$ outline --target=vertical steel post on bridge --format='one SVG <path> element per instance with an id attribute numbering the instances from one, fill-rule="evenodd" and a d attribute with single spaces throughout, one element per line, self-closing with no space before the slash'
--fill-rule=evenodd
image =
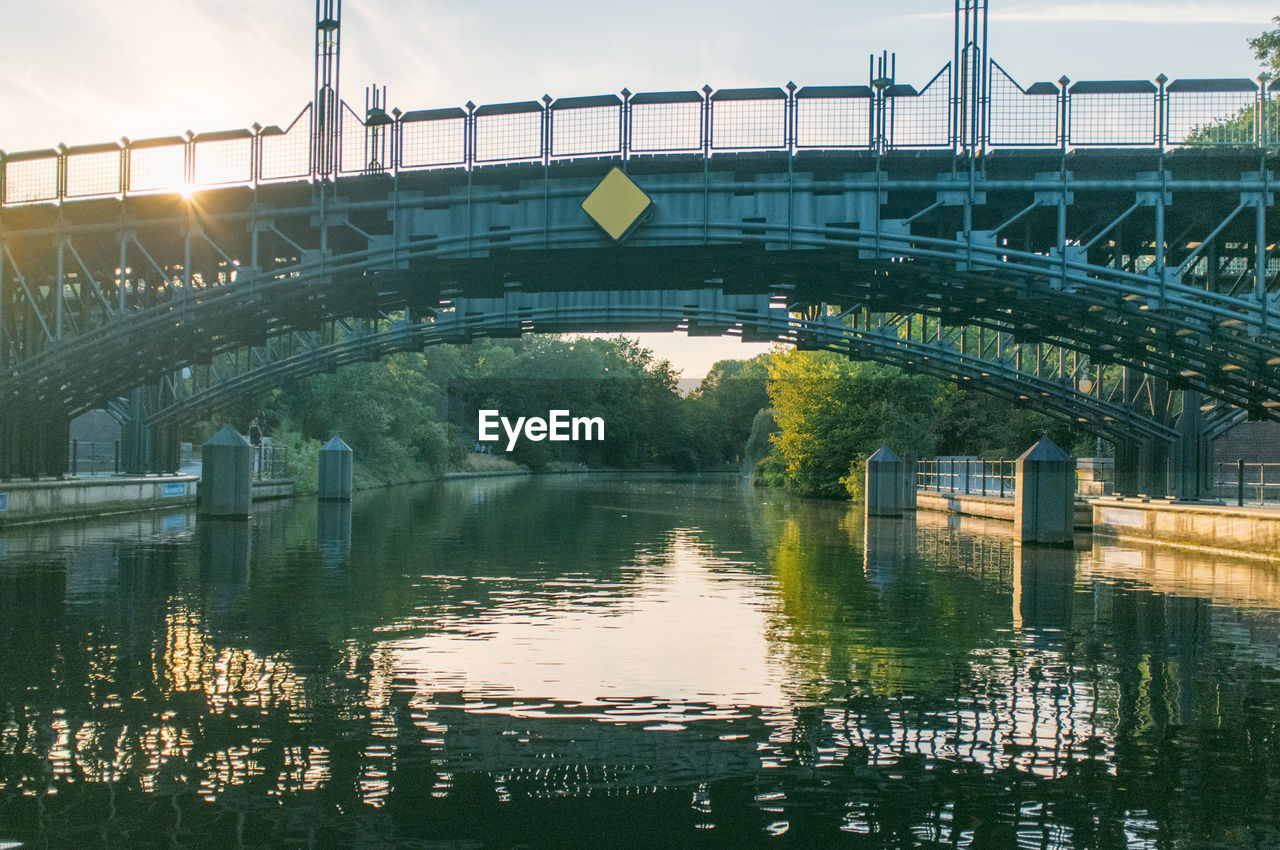
<path id="1" fill-rule="evenodd" d="M 987 136 L 987 120 L 989 77 L 989 63 L 987 57 L 987 0 L 956 0 L 954 10 L 952 92 L 952 142 L 954 150 L 973 156 L 984 152 Z"/>
<path id="2" fill-rule="evenodd" d="M 315 50 L 313 135 L 311 155 L 311 177 L 322 179 L 335 175 L 337 168 L 338 140 L 340 129 L 340 34 L 341 0 L 316 0 L 316 41 Z"/>

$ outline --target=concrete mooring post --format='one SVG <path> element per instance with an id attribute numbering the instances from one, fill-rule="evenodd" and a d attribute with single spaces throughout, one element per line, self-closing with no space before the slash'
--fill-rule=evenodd
<path id="1" fill-rule="evenodd" d="M 904 508 L 904 462 L 885 444 L 866 460 L 866 478 L 865 495 L 866 515 L 896 517 L 902 515 Z"/>
<path id="2" fill-rule="evenodd" d="M 914 512 L 917 508 L 918 476 L 918 460 L 916 452 L 911 451 L 904 454 L 903 461 L 903 477 L 902 510 Z"/>
<path id="3" fill-rule="evenodd" d="M 252 500 L 253 447 L 246 438 L 228 424 L 203 445 L 202 469 L 198 492 L 198 512 L 203 515 L 214 517 L 245 518 L 249 517 Z"/>
<path id="4" fill-rule="evenodd" d="M 1075 472 L 1073 459 L 1045 435 L 1015 461 L 1015 534 L 1020 543 L 1060 546 L 1071 546 L 1074 540 L 1074 512 Z"/>
<path id="5" fill-rule="evenodd" d="M 337 434 L 319 450 L 318 495 L 319 500 L 346 501 L 352 500 L 353 482 L 353 450 Z"/>

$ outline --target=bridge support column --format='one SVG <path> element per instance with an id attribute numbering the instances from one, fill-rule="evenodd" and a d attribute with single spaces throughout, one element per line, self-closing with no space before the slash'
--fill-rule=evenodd
<path id="1" fill-rule="evenodd" d="M 329 501 L 351 501 L 353 486 L 353 451 L 339 436 L 336 435 L 319 450 L 318 491 L 318 499 Z"/>
<path id="2" fill-rule="evenodd" d="M 1199 408 L 1201 397 L 1199 393 L 1189 390 L 1184 392 L 1183 403 L 1184 409 L 1177 426 L 1178 437 L 1172 446 L 1169 467 L 1170 473 L 1169 492 L 1178 499 L 1194 501 L 1213 497 L 1213 438 L 1206 433 L 1203 417 Z"/>
<path id="3" fill-rule="evenodd" d="M 24 405 L 0 413 L 0 479 L 50 477 L 64 475 L 68 470 L 70 433 L 70 419 L 65 409 L 52 405 L 45 406 Z"/>
<path id="4" fill-rule="evenodd" d="M 1016 460 L 1015 472 L 1015 535 L 1020 543 L 1062 546 L 1070 546 L 1074 541 L 1074 518 L 1075 472 L 1073 459 L 1047 437 L 1043 437 Z"/>
<path id="5" fill-rule="evenodd" d="M 1147 495 L 1164 496 L 1169 490 L 1168 466 L 1170 451 L 1170 445 L 1162 440 L 1121 440 L 1115 443 L 1115 458 L 1116 492 L 1125 496 Z"/>
<path id="6" fill-rule="evenodd" d="M 128 418 L 122 423 L 121 446 L 121 456 L 122 470 L 131 474 L 162 473 L 176 472 L 180 465 L 180 449 L 176 429 L 169 427 L 149 427 L 144 423 L 154 407 L 152 395 L 155 391 L 147 388 L 137 388 L 131 394 Z"/>

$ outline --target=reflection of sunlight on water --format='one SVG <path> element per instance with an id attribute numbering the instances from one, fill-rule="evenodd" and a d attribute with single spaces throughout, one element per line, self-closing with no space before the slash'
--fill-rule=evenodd
<path id="1" fill-rule="evenodd" d="M 424 690 L 536 695 L 579 706 L 578 715 L 619 722 L 678 725 L 706 710 L 717 716 L 733 716 L 706 704 L 709 696 L 728 703 L 778 704 L 782 697 L 780 675 L 768 663 L 764 611 L 753 581 L 729 580 L 742 578 L 731 562 L 712 558 L 693 530 L 676 529 L 662 551 L 641 553 L 632 583 L 597 582 L 588 573 L 539 582 L 501 578 L 477 579 L 495 587 L 468 585 L 491 600 L 487 608 L 464 603 L 451 611 L 424 613 L 415 624 L 428 634 L 395 642 L 397 675 L 416 679 Z M 651 706 L 610 704 L 608 698 L 657 697 Z M 537 708 L 507 705 L 486 710 L 535 715 Z"/>
<path id="2" fill-rule="evenodd" d="M 1265 734 L 1274 726 L 1274 708 L 1247 700 L 1275 689 L 1246 664 L 1273 645 L 1278 578 L 1253 565 L 1121 549 L 1035 554 L 981 528 L 937 517 L 866 525 L 860 516 L 818 505 L 743 520 L 757 536 L 746 545 L 702 515 L 623 545 L 613 563 L 558 562 L 551 544 L 522 561 L 484 554 L 459 566 L 437 557 L 351 574 L 308 564 L 332 595 L 298 596 L 315 609 L 294 619 L 244 601 L 297 580 L 298 571 L 255 568 L 236 584 L 206 569 L 197 588 L 161 586 L 144 641 L 128 634 L 149 587 L 132 597 L 139 575 L 98 552 L 79 555 L 67 585 L 48 585 L 78 653 L 71 669 L 52 638 L 36 669 L 13 668 L 28 682 L 0 710 L 0 803 L 51 801 L 39 824 L 54 824 L 68 804 L 106 819 L 98 802 L 117 793 L 151 817 L 169 816 L 173 843 L 197 843 L 208 823 L 298 818 L 347 828 L 362 817 L 438 825 L 437 815 L 472 829 L 476 811 L 526 816 L 530 801 L 575 797 L 580 812 L 596 812 L 585 797 L 636 798 L 689 831 L 810 840 L 819 826 L 883 843 L 1038 847 L 1104 843 L 1100 835 L 1141 847 L 1165 843 L 1190 816 L 1148 812 L 1136 787 L 1194 760 L 1212 761 L 1217 752 L 1256 767 L 1269 753 L 1239 715 Z M 78 677 L 67 690 L 37 680 L 48 669 Z M 479 490 L 486 510 L 502 511 L 501 493 Z M 1176 804 L 1203 802 L 1206 792 L 1178 789 Z M 983 839 L 979 829 L 998 820 L 1008 831 Z M 97 630 L 104 611 L 125 625 Z M 368 599 L 347 592 L 368 582 Z"/>
<path id="3" fill-rule="evenodd" d="M 1129 546 L 1095 543 L 1090 551 L 1082 556 L 1080 566 L 1082 578 L 1112 581 L 1124 581 L 1176 596 L 1203 598 L 1218 604 L 1239 608 L 1280 613 L 1280 572 L 1273 564 L 1152 546 Z"/>
<path id="4" fill-rule="evenodd" d="M 237 706 L 267 709 L 285 706 L 296 712 L 307 710 L 305 692 L 297 675 L 289 664 L 278 656 L 264 658 L 248 648 L 216 648 L 202 630 L 200 614 L 180 605 L 168 614 L 163 659 L 155 671 L 157 681 L 163 682 L 167 677 L 169 687 L 176 692 L 201 692 L 213 711 L 220 713 Z"/>
<path id="5" fill-rule="evenodd" d="M 320 746 L 310 745 L 308 746 L 288 746 L 284 748 L 282 756 L 283 766 L 275 786 L 267 793 L 274 796 L 314 790 L 323 787 L 331 778 L 328 750 Z"/>

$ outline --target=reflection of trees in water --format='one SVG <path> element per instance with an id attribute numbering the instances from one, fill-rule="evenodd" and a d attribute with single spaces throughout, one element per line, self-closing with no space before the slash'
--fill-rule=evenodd
<path id="1" fill-rule="evenodd" d="M 780 622 L 770 633 L 795 672 L 789 681 L 810 683 L 791 722 L 775 726 L 779 748 L 806 766 L 853 764 L 891 787 L 918 773 L 909 807 L 896 798 L 858 805 L 856 831 L 891 832 L 894 822 L 916 836 L 930 824 L 957 826 L 952 780 L 968 771 L 989 779 L 973 790 L 992 804 L 978 822 L 998 825 L 1027 842 L 1102 844 L 1168 836 L 1228 836 L 1259 819 L 1235 799 L 1265 799 L 1243 776 L 1253 771 L 1273 777 L 1277 710 L 1259 711 L 1261 686 L 1275 699 L 1274 676 L 1258 670 L 1218 627 L 1208 600 L 1167 596 L 1112 583 L 1076 584 L 1074 553 L 1014 546 L 1007 537 L 974 536 L 961 523 L 866 520 L 854 510 L 843 523 L 852 544 L 863 543 L 862 571 L 827 549 L 828 529 L 811 530 L 798 520 L 784 525 L 770 553 L 781 597 Z M 1202 807 L 1177 802 L 1215 798 L 1230 811 L 1211 814 Z M 830 708 L 842 689 L 849 694 L 844 712 Z M 919 819 L 903 821 L 903 808 L 917 808 Z M 1275 825 L 1252 825 L 1273 836 Z"/>
<path id="2" fill-rule="evenodd" d="M 1140 588 L 1092 567 L 1078 576 L 1069 554 L 1018 549 L 1010 540 L 922 519 L 869 525 L 841 505 L 786 502 L 775 494 L 695 497 L 666 482 L 645 485 L 642 496 L 600 483 L 584 488 L 513 483 L 407 491 L 356 505 L 351 563 L 335 570 L 318 559 L 314 510 L 273 512 L 249 526 L 247 571 L 237 530 L 152 544 L 125 541 L 0 575 L 0 645 L 24 650 L 0 653 L 0 823 L 66 843 L 229 843 L 386 842 L 421 835 L 504 844 L 566 835 L 660 844 L 712 825 L 716 840 L 754 842 L 770 828 L 811 843 L 829 843 L 840 829 L 894 846 L 914 842 L 1109 846 L 1144 840 L 1273 844 L 1280 692 L 1249 646 L 1268 624 L 1256 617 L 1242 635 L 1224 606 L 1153 581 Z M 389 643 L 407 627 L 517 604 L 574 605 L 573 574 L 609 585 L 620 598 L 645 567 L 675 553 L 718 571 L 772 571 L 769 634 L 773 655 L 788 670 L 789 705 L 764 707 L 661 705 L 644 708 L 665 722 L 683 713 L 684 730 L 610 715 L 607 707 L 445 693 L 426 681 L 398 680 Z M 560 527 L 573 516 L 570 540 L 529 533 L 529 528 Z"/>

